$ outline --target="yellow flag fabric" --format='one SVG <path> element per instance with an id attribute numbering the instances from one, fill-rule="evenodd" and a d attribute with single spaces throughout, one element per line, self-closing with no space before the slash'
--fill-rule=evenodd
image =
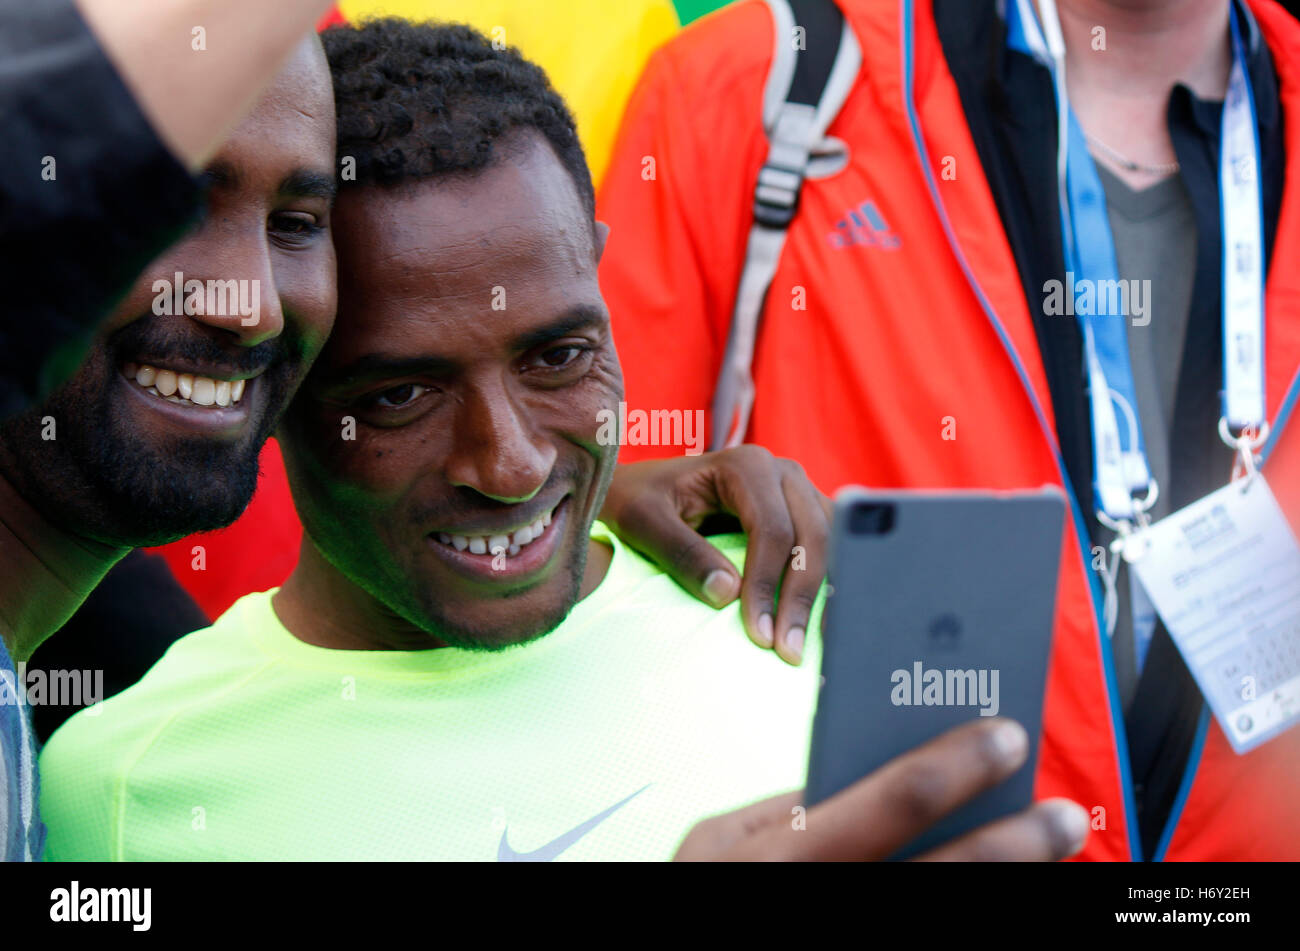
<path id="1" fill-rule="evenodd" d="M 342 0 L 338 8 L 349 23 L 373 16 L 392 15 L 414 20 L 438 20 L 467 23 L 484 33 L 513 47 L 545 70 L 576 116 L 579 132 L 596 186 L 600 185 L 625 104 L 650 54 L 679 30 L 677 13 L 669 0 L 415 0 Z"/>

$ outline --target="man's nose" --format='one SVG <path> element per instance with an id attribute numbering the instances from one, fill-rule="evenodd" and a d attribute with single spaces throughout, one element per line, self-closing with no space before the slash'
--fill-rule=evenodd
<path id="1" fill-rule="evenodd" d="M 271 250 L 263 229 L 257 236 L 245 235 L 239 242 L 231 242 L 220 256 L 220 265 L 185 274 L 185 312 L 191 319 L 234 335 L 242 346 L 251 347 L 278 336 L 284 330 L 284 316 L 271 262 Z"/>
<path id="2" fill-rule="evenodd" d="M 451 484 L 470 488 L 483 495 L 505 503 L 518 503 L 533 498 L 546 482 L 554 466 L 557 454 L 554 446 L 539 436 L 529 417 L 527 408 L 513 399 L 503 380 L 486 387 L 473 387 L 465 396 L 456 419 L 452 452 L 445 469 L 445 476 Z"/>

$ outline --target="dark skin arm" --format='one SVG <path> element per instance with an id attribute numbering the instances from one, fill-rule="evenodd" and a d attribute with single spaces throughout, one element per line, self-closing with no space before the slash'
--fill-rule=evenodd
<path id="1" fill-rule="evenodd" d="M 740 597 L 746 631 L 757 646 L 775 649 L 788 663 L 799 664 L 812 607 L 825 576 L 830 517 L 830 501 L 814 487 L 800 466 L 757 446 L 747 445 L 728 450 L 619 466 L 600 516 L 625 542 L 642 552 L 700 600 L 720 608 Z M 735 516 L 749 537 L 744 581 L 729 560 L 695 530 L 707 516 L 721 513 Z"/>
<path id="2" fill-rule="evenodd" d="M 1029 749 L 1026 733 L 1015 721 L 994 718 L 963 725 L 896 759 L 807 812 L 801 824 L 791 820 L 802 801 L 802 791 L 777 797 L 698 823 L 685 838 L 674 859 L 678 861 L 882 861 L 970 799 L 1009 777 L 1024 763 Z M 1067 799 L 1040 800 L 1020 813 L 989 823 L 916 858 L 920 861 L 1056 861 L 1078 853 L 1086 842 L 1090 827 L 1087 811 Z"/>

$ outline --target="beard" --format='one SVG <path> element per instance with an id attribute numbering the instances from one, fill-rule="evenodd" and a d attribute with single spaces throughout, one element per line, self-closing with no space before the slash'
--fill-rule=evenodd
<path id="1" fill-rule="evenodd" d="M 587 563 L 591 521 L 582 507 L 588 500 L 576 493 L 569 496 L 565 533 L 573 533 L 570 551 L 558 553 L 564 560 L 547 584 L 553 591 L 552 599 L 526 606 L 521 603 L 537 594 L 532 587 L 493 595 L 492 600 L 511 609 L 512 600 L 519 608 L 505 611 L 510 620 L 486 624 L 477 622 L 478 612 L 462 603 L 454 610 L 444 601 L 436 585 L 422 584 L 408 589 L 409 600 L 416 608 L 407 618 L 446 645 L 467 650 L 498 651 L 531 643 L 558 628 L 579 601 Z M 412 525 L 451 524 L 462 521 L 467 511 L 497 506 L 471 490 L 459 488 L 450 506 L 446 503 L 415 507 L 407 517 Z M 593 486 L 596 493 L 590 515 L 598 512 L 613 474 L 612 463 L 607 473 L 598 469 L 588 477 L 579 466 L 558 466 L 538 494 L 549 498 L 555 485 Z M 402 575 L 407 579 L 421 577 L 414 563 Z"/>
<path id="2" fill-rule="evenodd" d="M 74 377 L 38 406 L 0 425 L 4 473 L 23 496 L 53 523 L 93 540 L 123 548 L 161 545 L 193 533 L 222 528 L 237 519 L 251 499 L 258 480 L 258 456 L 300 379 L 305 360 L 304 349 L 288 322 L 281 336 L 248 349 L 222 346 L 209 336 L 185 330 L 177 318 L 148 315 L 129 324 L 96 345 Z M 232 368 L 241 374 L 260 371 L 258 403 L 238 439 L 225 440 L 198 433 L 186 437 L 143 429 L 132 419 L 131 398 L 122 392 L 119 367 L 145 352 L 161 362 L 180 358 L 196 364 Z"/>
<path id="3" fill-rule="evenodd" d="M 565 588 L 562 596 L 550 605 L 534 611 L 531 616 L 525 616 L 526 612 L 520 611 L 517 623 L 508 626 L 499 624 L 492 626 L 472 623 L 463 616 L 453 616 L 425 589 L 415 594 L 421 603 L 417 623 L 425 631 L 447 646 L 474 651 L 501 651 L 533 642 L 552 632 L 561 625 L 578 601 L 587 561 L 588 547 L 584 536 L 575 546 L 568 563 L 558 572 Z M 508 604 L 513 598 L 529 593 L 525 591 L 497 596 L 500 601 Z"/>

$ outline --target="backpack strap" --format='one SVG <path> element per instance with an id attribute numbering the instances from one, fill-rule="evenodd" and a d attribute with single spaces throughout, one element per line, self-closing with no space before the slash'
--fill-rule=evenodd
<path id="1" fill-rule="evenodd" d="M 770 151 L 755 183 L 753 217 L 726 347 L 712 406 L 711 450 L 740 445 L 747 432 L 755 393 L 751 370 L 760 319 L 767 293 L 780 259 L 788 228 L 795 215 L 810 159 L 851 90 L 862 59 L 858 42 L 834 0 L 766 0 L 774 20 L 775 52 L 764 90 L 763 121 Z M 796 40 L 796 25 L 804 29 L 802 50 Z"/>

